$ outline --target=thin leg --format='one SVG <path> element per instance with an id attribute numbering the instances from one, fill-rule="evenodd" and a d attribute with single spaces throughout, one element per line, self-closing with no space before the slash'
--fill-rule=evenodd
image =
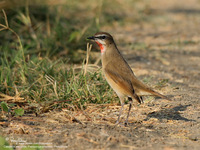
<path id="1" fill-rule="evenodd" d="M 122 102 L 121 107 L 118 118 L 116 122 L 116 124 L 119 124 L 120 117 L 122 113 L 124 105 L 124 102 L 123 104 Z"/>
<path id="2" fill-rule="evenodd" d="M 129 124 L 128 123 L 128 120 L 130 112 L 132 106 L 132 102 L 133 102 L 131 99 L 129 106 L 129 108 L 126 120 L 125 121 L 125 125 Z"/>

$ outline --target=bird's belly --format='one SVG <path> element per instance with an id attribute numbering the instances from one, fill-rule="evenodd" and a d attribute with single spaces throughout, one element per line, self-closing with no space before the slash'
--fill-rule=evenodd
<path id="1" fill-rule="evenodd" d="M 109 76 L 105 74 L 105 76 L 106 80 L 111 87 L 116 93 L 118 96 L 119 97 L 123 97 L 127 95 L 126 92 L 126 90 L 125 92 L 123 88 L 121 88 L 118 84 L 117 85 L 115 81 L 113 81 L 113 79 L 109 77 Z"/>

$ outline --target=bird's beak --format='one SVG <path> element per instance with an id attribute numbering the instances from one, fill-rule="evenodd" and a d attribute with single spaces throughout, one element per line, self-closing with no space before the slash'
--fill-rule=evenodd
<path id="1" fill-rule="evenodd" d="M 93 36 L 89 37 L 86 39 L 91 40 L 95 40 L 95 37 Z"/>

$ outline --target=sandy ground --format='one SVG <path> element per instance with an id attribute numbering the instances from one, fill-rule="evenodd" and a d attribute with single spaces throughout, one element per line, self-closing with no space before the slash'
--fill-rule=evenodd
<path id="1" fill-rule="evenodd" d="M 134 14 L 129 13 L 127 21 L 122 27 L 117 23 L 103 27 L 103 30 L 112 33 L 118 46 L 138 77 L 142 80 L 146 79 L 153 88 L 170 97 L 174 101 L 169 101 L 161 99 L 156 99 L 149 97 L 145 97 L 145 103 L 140 105 L 135 104 L 131 112 L 129 121 L 130 123 L 127 128 L 122 125 L 114 126 L 120 108 L 120 104 L 93 105 L 88 105 L 87 109 L 83 111 L 73 112 L 66 110 L 46 113 L 36 117 L 32 114 L 21 117 L 13 117 L 9 122 L 1 124 L 1 133 L 11 145 L 15 145 L 16 149 L 20 149 L 20 146 L 30 145 L 34 146 L 38 145 L 42 145 L 44 149 L 151 149 L 178 150 L 191 149 L 195 150 L 200 149 L 200 86 L 200 6 L 200 2 L 195 0 L 187 1 L 167 1 L 151 0 L 146 4 L 150 19 L 138 22 L 130 21 Z M 128 109 L 127 105 L 121 120 L 123 122 Z M 145 4 L 140 4 L 140 8 Z M 158 84 L 160 80 L 160 87 Z"/>

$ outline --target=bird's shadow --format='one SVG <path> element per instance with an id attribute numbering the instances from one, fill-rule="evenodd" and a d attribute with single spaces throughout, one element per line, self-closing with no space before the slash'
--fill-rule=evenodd
<path id="1" fill-rule="evenodd" d="M 170 120 L 176 120 L 191 121 L 195 121 L 195 120 L 184 118 L 186 117 L 182 117 L 180 111 L 182 111 L 187 110 L 185 109 L 189 106 L 191 106 L 191 104 L 187 105 L 181 105 L 174 107 L 170 109 L 163 109 L 159 111 L 155 111 L 148 114 L 146 118 L 143 120 L 145 121 L 149 120 L 151 118 L 156 118 L 160 120 L 160 121 L 167 120 L 165 119 Z"/>

